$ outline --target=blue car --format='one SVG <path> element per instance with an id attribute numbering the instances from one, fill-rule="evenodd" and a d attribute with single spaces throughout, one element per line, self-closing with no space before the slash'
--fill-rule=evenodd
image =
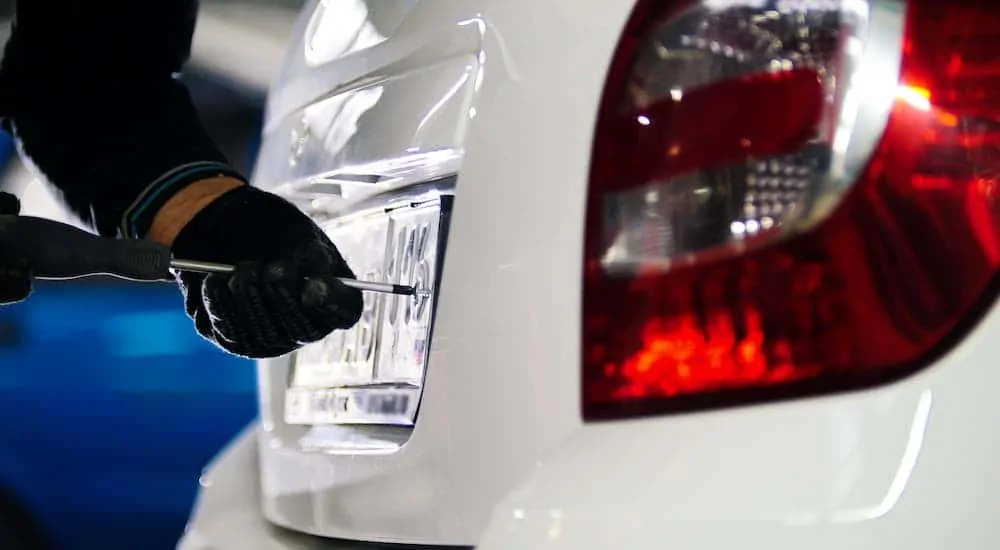
<path id="1" fill-rule="evenodd" d="M 170 285 L 98 280 L 81 282 L 39 284 L 29 302 L 0 309 L 0 418 L 0 528 L 0 548 L 107 549 L 108 533 L 115 533 L 122 548 L 173 548 L 182 531 L 195 494 L 202 465 L 256 415 L 254 364 L 222 353 L 197 337 L 183 311 L 177 290 Z M 18 543 L 3 541 L 3 534 Z"/>

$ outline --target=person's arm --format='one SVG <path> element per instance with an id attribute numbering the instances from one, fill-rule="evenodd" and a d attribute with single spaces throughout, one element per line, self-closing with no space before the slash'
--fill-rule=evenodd
<path id="1" fill-rule="evenodd" d="M 0 112 L 12 125 L 24 153 L 61 193 L 66 205 L 103 235 L 155 239 L 169 245 L 182 227 L 199 211 L 218 196 L 244 183 L 242 175 L 235 171 L 205 133 L 185 87 L 175 77 L 189 57 L 198 4 L 197 0 L 100 0 L 22 0 L 17 3 L 13 29 L 0 66 Z"/>
<path id="2" fill-rule="evenodd" d="M 177 273 L 187 312 L 201 335 L 227 351 L 249 357 L 276 357 L 323 338 L 333 330 L 352 327 L 362 315 L 361 292 L 343 285 L 338 278 L 355 276 L 333 243 L 313 221 L 289 201 L 246 184 L 241 174 L 232 169 L 203 130 L 185 87 L 174 76 L 188 58 L 197 10 L 197 0 L 21 0 L 16 6 L 16 21 L 0 67 L 0 115 L 11 124 L 22 152 L 62 194 L 65 203 L 104 236 L 153 239 L 168 245 L 177 257 L 236 265 L 232 274 Z M 0 252 L 0 290 L 13 289 L 9 298 L 0 291 L 0 301 L 9 302 L 26 294 L 25 285 L 4 285 L 5 269 L 19 266 Z M 30 267 L 18 271 L 15 283 L 30 282 Z"/>

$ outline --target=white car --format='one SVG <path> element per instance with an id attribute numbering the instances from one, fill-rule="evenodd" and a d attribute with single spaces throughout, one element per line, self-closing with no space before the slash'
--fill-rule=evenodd
<path id="1" fill-rule="evenodd" d="M 996 548 L 1000 497 L 1000 314 L 995 305 L 1000 262 L 1000 3 L 969 0 L 323 0 L 303 11 L 280 76 L 272 86 L 254 184 L 283 193 L 323 222 L 362 279 L 417 286 L 414 297 L 369 294 L 362 323 L 292 356 L 259 364 L 261 417 L 209 465 L 181 550 L 293 550 L 319 548 L 475 547 L 480 549 L 759 548 L 790 550 Z"/>

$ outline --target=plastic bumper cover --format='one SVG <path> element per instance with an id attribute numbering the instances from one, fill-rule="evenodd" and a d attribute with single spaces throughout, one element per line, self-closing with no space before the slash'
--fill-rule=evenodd
<path id="1" fill-rule="evenodd" d="M 454 547 L 436 547 L 371 543 L 330 539 L 289 531 L 273 525 L 264 518 L 260 510 L 260 496 L 257 437 L 259 425 L 255 422 L 235 438 L 206 469 L 200 481 L 201 487 L 192 515 L 184 534 L 177 546 L 178 550 L 447 550 L 461 550 Z"/>

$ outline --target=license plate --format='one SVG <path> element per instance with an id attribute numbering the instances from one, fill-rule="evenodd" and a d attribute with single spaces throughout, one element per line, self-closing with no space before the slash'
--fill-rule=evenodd
<path id="1" fill-rule="evenodd" d="M 286 407 L 285 411 L 286 423 L 315 425 L 348 423 L 353 424 L 376 424 L 405 425 L 411 423 L 416 411 L 420 395 L 420 388 L 363 388 L 289 388 L 286 394 Z"/>
<path id="2" fill-rule="evenodd" d="M 305 347 L 295 354 L 290 382 L 286 395 L 285 419 L 288 424 L 329 424 L 364 423 L 412 424 L 422 386 L 427 357 L 441 224 L 440 200 L 434 200 L 352 216 L 327 228 L 328 233 L 360 280 L 415 286 L 432 291 L 418 296 L 402 296 L 363 292 L 364 308 L 360 321 L 350 330 L 335 332 L 322 341 Z"/>

